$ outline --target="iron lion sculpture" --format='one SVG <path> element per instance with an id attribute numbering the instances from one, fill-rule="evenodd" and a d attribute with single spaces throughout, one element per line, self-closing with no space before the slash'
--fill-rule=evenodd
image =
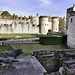
<path id="1" fill-rule="evenodd" d="M 14 57 L 14 59 L 22 53 L 23 53 L 22 49 L 17 49 L 15 50 L 9 51 L 5 51 L 1 53 L 2 57 L 3 55 L 4 57 L 5 58 L 9 57 L 7 56 Z"/>

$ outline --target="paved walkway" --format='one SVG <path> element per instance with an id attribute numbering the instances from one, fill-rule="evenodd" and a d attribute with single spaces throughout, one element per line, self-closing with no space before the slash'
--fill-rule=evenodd
<path id="1" fill-rule="evenodd" d="M 45 75 L 46 73 L 46 71 L 43 67 L 34 56 L 25 56 L 27 57 L 22 57 L 18 58 L 19 62 L 13 63 L 13 65 L 15 68 L 13 70 L 13 68 L 6 70 L 6 69 L 2 71 L 0 71 L 0 75 Z"/>

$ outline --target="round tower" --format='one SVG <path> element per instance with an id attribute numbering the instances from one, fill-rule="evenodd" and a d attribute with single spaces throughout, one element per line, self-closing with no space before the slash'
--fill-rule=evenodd
<path id="1" fill-rule="evenodd" d="M 49 16 L 49 21 L 48 19 L 49 23 L 49 30 L 53 31 L 52 30 L 52 17 Z"/>
<path id="2" fill-rule="evenodd" d="M 40 16 L 39 19 L 40 29 L 40 33 L 43 34 L 47 34 L 49 29 L 49 17 L 47 16 Z"/>
<path id="3" fill-rule="evenodd" d="M 35 16 L 37 17 L 33 17 L 31 18 L 32 24 L 33 25 L 39 25 L 39 17 Z"/>
<path id="4" fill-rule="evenodd" d="M 75 48 L 75 12 L 71 13 L 71 16 L 69 18 L 68 28 L 67 33 L 67 45 L 72 48 Z"/>
<path id="5" fill-rule="evenodd" d="M 66 20 L 66 31 L 68 28 L 69 22 L 69 18 L 71 15 L 71 13 L 75 11 L 75 4 L 72 5 L 74 6 L 67 9 Z"/>
<path id="6" fill-rule="evenodd" d="M 59 17 L 52 17 L 52 31 L 55 32 L 59 32 Z"/>
<path id="7" fill-rule="evenodd" d="M 68 18 L 67 24 L 68 23 L 67 36 L 67 45 L 72 48 L 75 48 L 75 5 L 73 5 L 73 7 L 67 9 L 67 15 L 69 13 L 70 15 Z M 70 12 L 68 12 L 69 10 Z"/>
<path id="8" fill-rule="evenodd" d="M 3 11 L 3 8 L 1 6 L 0 14 L 0 16 Z"/>
<path id="9" fill-rule="evenodd" d="M 73 11 L 75 11 L 75 3 L 73 6 Z"/>
<path id="10" fill-rule="evenodd" d="M 31 29 L 32 33 L 39 33 L 39 16 L 37 15 L 33 17 L 31 17 L 30 21 L 31 19 L 31 22 L 32 26 L 31 24 L 32 28 Z"/>

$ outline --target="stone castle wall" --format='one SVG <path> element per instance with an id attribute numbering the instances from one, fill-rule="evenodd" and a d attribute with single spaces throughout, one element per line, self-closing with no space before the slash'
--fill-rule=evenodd
<path id="1" fill-rule="evenodd" d="M 50 18 L 47 16 L 39 16 L 41 17 L 36 16 L 34 17 L 26 18 L 26 16 L 23 20 L 22 17 L 14 19 L 5 18 L 1 18 L 0 16 L 0 33 L 3 34 L 11 34 L 18 33 L 22 34 L 23 33 L 27 33 L 40 34 L 40 33 L 43 34 L 47 34 L 49 29 L 52 30 L 52 22 L 52 18 Z M 58 32 L 59 30 L 59 23 L 58 19 L 56 19 L 56 23 L 54 24 L 53 25 L 55 25 L 57 29 L 55 32 Z"/>

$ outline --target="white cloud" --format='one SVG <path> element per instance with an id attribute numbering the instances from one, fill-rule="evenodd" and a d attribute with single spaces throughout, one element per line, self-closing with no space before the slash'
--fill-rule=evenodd
<path id="1" fill-rule="evenodd" d="M 50 5 L 51 3 L 52 5 L 52 1 L 50 0 L 39 0 L 41 3 L 40 7 L 46 7 Z"/>
<path id="2" fill-rule="evenodd" d="M 4 3 L 9 5 L 18 6 L 19 6 L 18 2 L 15 0 L 1 0 L 2 4 Z"/>

